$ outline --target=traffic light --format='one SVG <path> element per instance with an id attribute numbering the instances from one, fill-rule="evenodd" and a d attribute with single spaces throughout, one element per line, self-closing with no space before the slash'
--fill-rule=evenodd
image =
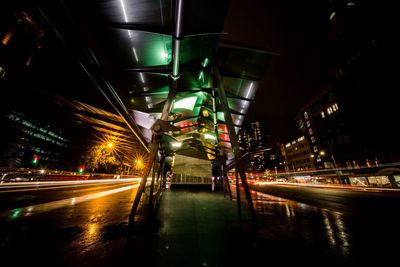
<path id="1" fill-rule="evenodd" d="M 85 168 L 83 167 L 85 166 L 80 166 L 78 171 L 81 175 L 83 173 Z"/>
<path id="2" fill-rule="evenodd" d="M 37 164 L 39 159 L 39 156 L 38 155 L 34 155 L 33 158 L 33 162 L 32 160 L 33 164 Z"/>

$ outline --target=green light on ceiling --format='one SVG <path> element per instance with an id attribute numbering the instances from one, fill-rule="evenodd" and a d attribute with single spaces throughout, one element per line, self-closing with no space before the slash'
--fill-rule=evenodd
<path id="1" fill-rule="evenodd" d="M 203 71 L 201 71 L 198 78 L 199 81 L 204 83 L 204 75 Z"/>
<path id="2" fill-rule="evenodd" d="M 208 67 L 207 66 L 209 62 L 209 59 L 207 58 L 205 58 L 203 62 L 200 64 L 204 67 Z"/>
<path id="3" fill-rule="evenodd" d="M 145 42 L 140 42 L 135 47 L 137 56 L 140 61 L 140 65 L 145 66 L 154 66 L 167 64 L 171 61 L 172 55 L 172 37 L 167 36 L 153 33 L 145 32 L 141 32 L 139 35 L 139 39 L 144 38 Z"/>
<path id="4" fill-rule="evenodd" d="M 168 53 L 164 51 L 161 51 L 160 55 L 162 60 L 165 60 L 165 62 L 168 58 Z"/>
<path id="5" fill-rule="evenodd" d="M 191 97 L 185 98 L 175 102 L 174 105 L 174 109 L 184 109 L 193 110 L 197 100 L 197 96 L 193 96 Z"/>
<path id="6" fill-rule="evenodd" d="M 217 119 L 221 121 L 225 121 L 225 117 L 223 112 L 217 112 Z"/>

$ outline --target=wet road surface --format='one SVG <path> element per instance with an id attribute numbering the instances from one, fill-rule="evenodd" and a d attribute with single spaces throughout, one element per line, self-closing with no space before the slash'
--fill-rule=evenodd
<path id="1" fill-rule="evenodd" d="M 59 187 L 43 188 L 32 190 L 0 191 L 1 205 L 0 219 L 1 261 L 13 264 L 1 266 L 21 266 L 36 263 L 40 266 L 85 266 L 86 256 L 90 255 L 90 265 L 109 257 L 107 247 L 111 246 L 115 250 L 119 243 L 110 241 L 116 236 L 121 237 L 126 234 L 126 224 L 138 184 L 137 181 L 116 181 L 89 184 L 67 185 Z"/>
<path id="2" fill-rule="evenodd" d="M 181 189 L 166 191 L 163 195 L 156 222 L 152 227 L 128 234 L 127 227 L 128 217 L 137 188 L 137 181 L 119 184 L 104 183 L 22 192 L 0 192 L 1 205 L 0 220 L 0 257 L 2 266 L 24 266 L 28 265 L 51 266 L 138 266 L 144 264 L 148 266 L 259 266 L 273 265 L 344 266 L 374 265 L 387 266 L 396 260 L 399 220 L 395 217 L 399 210 L 373 209 L 354 212 L 361 207 L 356 204 L 353 208 L 339 209 L 325 203 L 312 205 L 262 193 L 252 192 L 257 213 L 257 223 L 252 222 L 242 193 L 242 207 L 243 217 L 240 223 L 237 218 L 236 201 L 232 201 L 220 192 L 210 192 Z M 322 198 L 320 191 L 315 191 L 316 195 Z M 388 198 L 389 203 L 397 200 Z M 305 197 L 301 191 L 298 195 Z M 353 204 L 348 201 L 347 206 Z"/>

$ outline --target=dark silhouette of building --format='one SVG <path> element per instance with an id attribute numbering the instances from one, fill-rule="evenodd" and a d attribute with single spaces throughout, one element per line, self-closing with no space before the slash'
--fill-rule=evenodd
<path id="1" fill-rule="evenodd" d="M 376 165 L 387 162 L 397 162 L 400 158 L 400 143 L 396 133 L 396 122 L 399 112 L 396 106 L 396 99 L 393 87 L 394 74 L 390 62 L 396 52 L 390 47 L 393 42 L 393 34 L 389 31 L 393 25 L 390 21 L 391 17 L 383 12 L 389 7 L 380 1 L 357 1 L 335 0 L 329 2 L 329 13 L 330 27 L 327 38 L 327 64 L 328 70 L 326 82 L 321 89 L 321 93 L 304 106 L 296 117 L 296 125 L 299 132 L 307 138 L 310 145 L 311 152 L 320 157 L 315 163 L 316 168 L 348 167 L 353 168 Z"/>

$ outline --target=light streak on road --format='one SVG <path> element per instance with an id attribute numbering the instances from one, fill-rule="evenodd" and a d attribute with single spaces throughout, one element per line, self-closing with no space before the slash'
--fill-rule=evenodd
<path id="1" fill-rule="evenodd" d="M 139 182 L 141 178 L 125 178 L 119 180 L 113 179 L 91 180 L 67 181 L 57 181 L 35 182 L 24 182 L 6 183 L 0 184 L 0 193 L 5 193 L 21 191 L 38 190 L 38 188 L 43 189 L 52 189 L 59 188 L 60 185 L 64 188 L 79 185 L 91 184 L 102 183 L 113 183 L 117 184 L 122 183 L 135 182 L 133 181 Z"/>
<path id="2" fill-rule="evenodd" d="M 391 191 L 400 192 L 400 189 L 392 188 L 381 188 L 361 187 L 357 187 L 349 185 L 348 186 L 340 185 L 336 185 L 316 184 L 296 183 L 284 182 L 254 182 L 254 185 L 264 186 L 265 185 L 279 185 L 283 186 L 300 187 L 313 187 L 324 188 L 339 189 L 343 189 L 355 191 L 363 191 L 374 192 Z"/>
<path id="3" fill-rule="evenodd" d="M 0 218 L 2 219 L 15 220 L 25 216 L 29 216 L 33 215 L 37 213 L 41 213 L 69 206 L 72 206 L 84 202 L 110 195 L 133 189 L 140 185 L 136 184 L 132 185 L 110 190 L 100 192 L 86 195 L 78 197 L 74 197 L 55 201 L 50 202 L 36 205 L 32 205 L 25 207 L 20 208 L 16 208 L 11 210 L 0 213 Z"/>

